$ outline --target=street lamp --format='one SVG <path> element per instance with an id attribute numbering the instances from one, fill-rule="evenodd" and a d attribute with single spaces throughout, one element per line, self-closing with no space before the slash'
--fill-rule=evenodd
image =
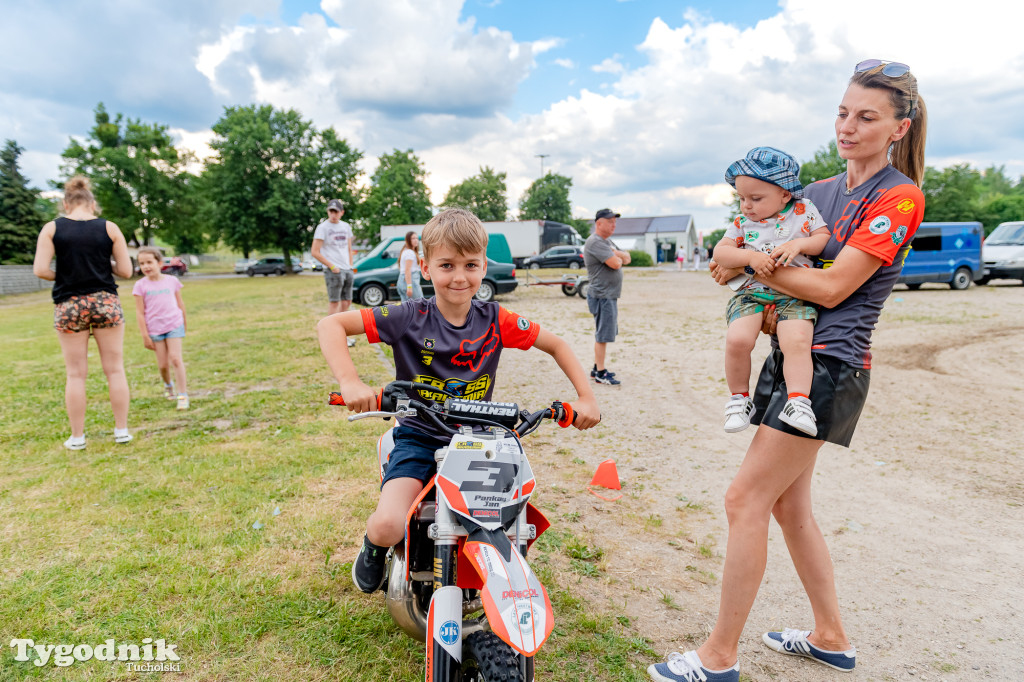
<path id="1" fill-rule="evenodd" d="M 540 177 L 544 177 L 544 159 L 550 156 L 549 154 L 538 154 L 534 157 L 540 158 L 541 168 L 541 172 Z"/>

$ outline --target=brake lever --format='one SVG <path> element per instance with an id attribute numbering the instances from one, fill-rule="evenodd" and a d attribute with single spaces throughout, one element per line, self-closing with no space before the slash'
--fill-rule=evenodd
<path id="1" fill-rule="evenodd" d="M 348 416 L 347 419 L 350 422 L 366 418 L 375 417 L 379 418 L 402 417 L 411 417 L 417 415 L 417 410 L 413 408 L 399 409 L 393 412 L 379 411 L 370 411 Z"/>

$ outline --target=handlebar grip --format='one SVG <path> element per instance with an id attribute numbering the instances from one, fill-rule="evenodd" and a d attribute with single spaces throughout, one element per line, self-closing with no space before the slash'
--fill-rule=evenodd
<path id="1" fill-rule="evenodd" d="M 570 403 L 564 402 L 562 403 L 563 413 L 563 417 L 556 422 L 561 428 L 566 428 L 573 424 L 575 420 L 575 412 Z"/>
<path id="2" fill-rule="evenodd" d="M 329 393 L 329 405 L 334 406 L 347 406 L 347 405 L 341 393 L 333 391 Z M 380 389 L 375 391 L 376 405 L 377 410 L 381 409 L 383 390 Z"/>

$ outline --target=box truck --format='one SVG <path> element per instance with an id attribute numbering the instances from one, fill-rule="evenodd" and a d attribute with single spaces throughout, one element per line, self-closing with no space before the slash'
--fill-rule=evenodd
<path id="1" fill-rule="evenodd" d="M 553 246 L 568 245 L 583 245 L 584 241 L 574 227 L 559 222 L 542 220 L 531 220 L 527 221 L 483 222 L 484 228 L 491 235 L 502 235 L 507 242 L 513 262 L 518 267 L 522 267 L 524 259 L 538 254 Z M 397 236 L 404 237 L 407 231 L 422 232 L 423 225 L 394 225 L 381 227 L 381 238 L 385 240 Z"/>

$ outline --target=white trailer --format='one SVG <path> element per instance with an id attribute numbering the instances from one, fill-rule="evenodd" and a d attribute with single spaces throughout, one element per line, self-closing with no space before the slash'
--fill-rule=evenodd
<path id="1" fill-rule="evenodd" d="M 582 245 L 584 240 L 572 226 L 553 221 L 536 220 L 527 221 L 483 222 L 487 234 L 501 234 L 506 238 L 514 263 L 520 267 L 525 258 L 538 254 L 553 246 L 566 245 Z M 410 230 L 421 233 L 423 225 L 393 225 L 380 227 L 382 239 L 397 236 L 403 237 Z"/>

